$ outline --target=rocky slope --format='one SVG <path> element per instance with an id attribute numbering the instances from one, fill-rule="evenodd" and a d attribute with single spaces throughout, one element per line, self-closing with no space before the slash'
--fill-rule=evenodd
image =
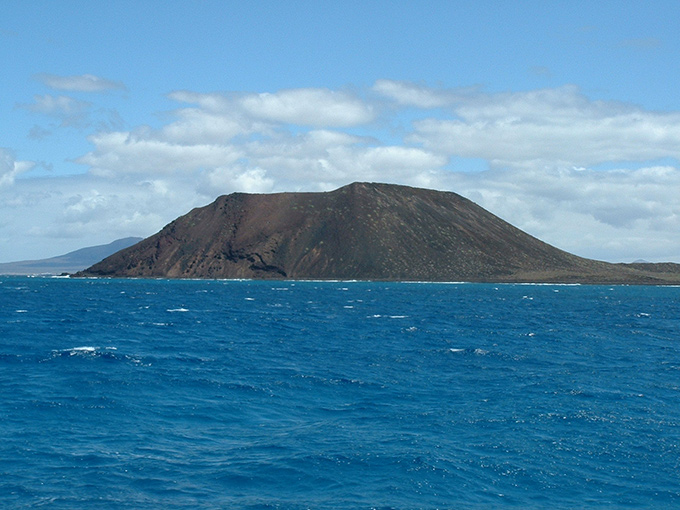
<path id="1" fill-rule="evenodd" d="M 664 268 L 644 264 L 632 265 L 612 264 L 581 258 L 548 245 L 516 228 L 468 200 L 454 193 L 375 183 L 354 183 L 331 192 L 321 193 L 234 194 L 220 197 L 211 204 L 194 210 L 170 223 L 158 233 L 101 261 L 77 276 L 258 279 L 338 279 L 499 282 L 664 283 L 680 283 L 680 265 L 671 264 Z"/>

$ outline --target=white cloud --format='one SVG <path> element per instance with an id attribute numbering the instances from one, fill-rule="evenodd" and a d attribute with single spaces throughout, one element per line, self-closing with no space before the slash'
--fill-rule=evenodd
<path id="1" fill-rule="evenodd" d="M 427 109 L 449 106 L 455 103 L 462 91 L 456 92 L 452 91 L 432 89 L 426 86 L 408 82 L 388 80 L 377 80 L 372 89 L 378 93 L 395 101 L 401 105 Z"/>
<path id="2" fill-rule="evenodd" d="M 69 91 L 92 92 L 100 92 L 112 90 L 125 90 L 126 88 L 122 82 L 114 81 L 89 74 L 70 76 L 61 76 L 45 73 L 41 73 L 34 76 L 36 79 L 52 89 Z"/>
<path id="3" fill-rule="evenodd" d="M 0 148 L 0 188 L 11 186 L 15 182 L 15 178 L 20 174 L 28 171 L 36 165 L 33 162 L 23 161 L 16 162 L 12 153 L 12 152 L 6 149 Z"/>
<path id="4" fill-rule="evenodd" d="M 119 238 L 130 236 L 148 236 L 159 230 L 171 220 L 187 212 L 193 207 L 206 204 L 214 198 L 202 195 L 196 191 L 194 182 L 177 176 L 167 180 L 159 179 L 154 181 L 138 180 L 131 176 L 119 176 L 115 180 L 91 175 L 27 178 L 17 179 L 12 189 L 0 188 L 0 238 L 3 248 L 0 254 L 1 262 L 49 257 L 65 253 L 81 247 L 107 243 Z"/>
<path id="5" fill-rule="evenodd" d="M 246 132 L 253 130 L 264 130 L 268 125 L 291 124 L 315 127 L 348 127 L 364 124 L 373 120 L 375 116 L 373 106 L 348 93 L 324 89 L 304 88 L 279 91 L 275 93 L 227 94 L 219 94 L 215 93 L 203 94 L 186 91 L 176 91 L 167 96 L 174 100 L 198 105 L 198 109 L 186 109 L 179 112 L 180 121 L 201 120 L 210 124 L 218 119 L 231 127 L 237 125 Z"/>
<path id="6" fill-rule="evenodd" d="M 272 93 L 250 94 L 240 99 L 239 103 L 246 112 L 254 117 L 273 122 L 321 127 L 343 127 L 354 126 L 367 123 L 373 119 L 374 115 L 372 107 L 364 102 L 346 93 L 322 89 L 294 89 Z"/>
<path id="7" fill-rule="evenodd" d="M 32 164 L 15 161 L 0 150 L 0 218 L 22 235 L 11 239 L 6 226 L 0 224 L 0 239 L 13 250 L 28 250 L 40 238 L 81 240 L 74 248 L 131 235 L 148 235 L 195 206 L 207 204 L 219 195 L 236 191 L 256 192 L 329 190 L 354 181 L 373 180 L 456 191 L 549 243 L 580 255 L 609 260 L 680 260 L 680 198 L 677 192 L 680 187 L 680 112 L 651 112 L 632 105 L 591 100 L 574 87 L 490 94 L 474 88 L 445 90 L 407 82 L 377 81 L 367 100 L 340 90 L 302 89 L 265 94 L 205 94 L 186 91 L 173 92 L 168 97 L 187 105 L 172 112 L 169 120 L 157 130 L 146 127 L 90 135 L 93 150 L 75 160 L 88 168 L 89 174 L 70 179 L 14 179 Z M 77 103 L 41 95 L 34 108 L 45 113 L 78 112 Z M 468 157 L 487 162 L 488 171 L 469 173 L 452 166 Z M 601 162 L 611 170 L 593 170 Z"/>
<path id="8" fill-rule="evenodd" d="M 445 163 L 445 158 L 419 148 L 395 147 L 382 147 L 378 140 L 337 131 L 330 128 L 371 120 L 374 108 L 343 92 L 335 92 L 322 89 L 298 89 L 269 94 L 201 94 L 185 91 L 174 92 L 168 97 L 179 101 L 192 103 L 198 106 L 176 110 L 172 121 L 158 130 L 141 128 L 133 132 L 114 132 L 94 134 L 88 139 L 96 148 L 75 161 L 88 166 L 97 175 L 191 173 L 202 172 L 200 179 L 204 188 L 246 186 L 250 189 L 267 190 L 277 185 L 296 188 L 314 186 L 314 182 L 345 184 L 348 178 L 378 178 L 385 172 L 392 172 L 396 179 L 408 178 L 408 173 L 414 171 L 428 171 Z M 301 125 L 312 125 L 322 123 L 321 129 L 310 129 Z"/>
<path id="9" fill-rule="evenodd" d="M 27 135 L 29 139 L 38 140 L 46 138 L 54 133 L 54 128 L 76 128 L 80 129 L 93 128 L 102 131 L 107 131 L 113 129 L 121 129 L 124 123 L 117 110 L 110 108 L 95 107 L 93 103 L 62 95 L 56 96 L 48 94 L 44 95 L 34 95 L 34 103 L 18 104 L 17 107 L 31 112 L 59 120 L 59 125 L 52 125 L 49 130 L 42 126 L 36 125 L 31 128 Z"/>
<path id="10" fill-rule="evenodd" d="M 168 97 L 176 101 L 192 104 L 197 104 L 203 110 L 211 112 L 226 112 L 233 108 L 234 102 L 235 94 L 201 93 L 183 90 L 168 93 Z"/>
<path id="11" fill-rule="evenodd" d="M 421 143 L 428 149 L 447 154 L 473 158 L 482 158 L 499 167 L 524 167 L 591 166 L 606 162 L 627 161 L 644 161 L 662 158 L 680 158 L 680 112 L 663 113 L 647 111 L 637 107 L 614 102 L 592 101 L 584 96 L 573 86 L 518 93 L 482 94 L 470 96 L 453 107 L 458 119 L 424 119 L 415 123 L 413 135 L 408 139 L 414 143 Z"/>
<path id="12" fill-rule="evenodd" d="M 677 192 L 680 187 L 680 169 L 672 167 L 647 167 L 635 170 L 625 169 L 606 171 L 575 169 L 539 169 L 491 170 L 486 172 L 467 174 L 463 173 L 451 174 L 448 183 L 450 187 L 510 222 L 543 240 L 568 251 L 587 257 L 616 261 L 631 261 L 641 258 L 649 260 L 680 260 L 680 246 L 672 233 L 680 230 L 680 202 Z"/>
<path id="13" fill-rule="evenodd" d="M 92 103 L 85 101 L 79 100 L 66 96 L 55 96 L 47 94 L 34 96 L 34 103 L 18 105 L 19 107 L 35 113 L 46 115 L 61 120 L 61 127 L 75 127 L 84 126 L 89 123 L 89 114 L 92 107 Z"/>
<path id="14" fill-rule="evenodd" d="M 155 138 L 142 130 L 138 133 L 119 132 L 93 134 L 89 139 L 95 146 L 96 150 L 77 159 L 76 162 L 89 166 L 95 174 L 112 176 L 129 173 L 136 174 L 167 174 L 176 172 L 187 174 L 200 169 L 225 165 L 235 162 L 241 155 L 234 147 L 206 144 L 182 145 Z"/>
<path id="15" fill-rule="evenodd" d="M 234 165 L 230 167 L 218 167 L 206 173 L 203 185 L 200 189 L 205 193 L 215 196 L 224 194 L 226 190 L 237 190 L 248 193 L 264 193 L 274 191 L 276 182 L 263 168 L 244 168 L 238 165 Z"/>
<path id="16" fill-rule="evenodd" d="M 215 113 L 197 108 L 186 108 L 175 112 L 178 120 L 163 127 L 161 135 L 166 140 L 182 144 L 222 144 L 230 142 L 234 137 L 258 131 L 265 131 L 266 127 L 262 126 L 258 127 L 248 119 L 235 115 Z"/>

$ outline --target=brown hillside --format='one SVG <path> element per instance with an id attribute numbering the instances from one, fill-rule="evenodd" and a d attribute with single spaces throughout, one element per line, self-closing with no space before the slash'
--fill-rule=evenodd
<path id="1" fill-rule="evenodd" d="M 156 234 L 107 258 L 77 276 L 89 276 L 254 279 L 338 279 L 448 281 L 628 283 L 666 283 L 680 281 L 680 271 L 659 271 L 631 266 L 610 264 L 581 258 L 553 247 L 525 233 L 457 194 L 388 184 L 355 183 L 327 193 L 232 194 L 220 197 L 210 205 L 195 209 L 172 222 Z"/>

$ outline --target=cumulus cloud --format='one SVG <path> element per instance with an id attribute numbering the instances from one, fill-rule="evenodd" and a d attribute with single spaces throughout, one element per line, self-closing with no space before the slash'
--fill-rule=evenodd
<path id="1" fill-rule="evenodd" d="M 183 145 L 148 136 L 143 131 L 139 133 L 122 132 L 100 133 L 92 136 L 88 139 L 96 146 L 96 150 L 78 158 L 76 162 L 89 166 L 95 174 L 112 176 L 129 173 L 154 175 L 159 174 L 167 174 L 175 172 L 190 173 L 199 169 L 219 166 L 235 162 L 240 156 L 239 151 L 233 147 L 220 145 L 204 144 Z"/>
<path id="2" fill-rule="evenodd" d="M 0 188 L 11 186 L 15 182 L 15 178 L 20 174 L 28 171 L 36 165 L 33 162 L 23 161 L 16 162 L 12 152 L 7 149 L 0 148 Z"/>
<path id="3" fill-rule="evenodd" d="M 59 124 L 50 126 L 51 129 L 36 125 L 31 128 L 27 135 L 29 139 L 38 140 L 43 139 L 53 134 L 55 128 L 76 128 L 80 129 L 93 128 L 102 131 L 106 131 L 114 129 L 120 129 L 125 123 L 116 109 L 97 107 L 91 102 L 77 99 L 69 96 L 62 95 L 56 96 L 47 94 L 45 95 L 34 95 L 34 103 L 17 104 L 17 108 L 58 120 Z"/>
<path id="4" fill-rule="evenodd" d="M 397 102 L 401 105 L 427 109 L 449 106 L 456 102 L 462 91 L 457 92 L 449 90 L 441 90 L 433 89 L 424 85 L 408 82 L 388 80 L 377 80 L 372 89 L 378 93 Z"/>
<path id="5" fill-rule="evenodd" d="M 196 118 L 198 113 L 209 116 L 213 119 L 220 117 L 234 122 L 248 120 L 250 126 L 257 125 L 260 129 L 266 124 L 291 124 L 315 127 L 348 127 L 364 124 L 374 119 L 375 115 L 373 106 L 348 93 L 316 88 L 305 88 L 279 91 L 275 93 L 227 94 L 200 94 L 187 91 L 175 91 L 168 96 L 175 100 L 198 105 L 199 110 L 189 110 L 190 116 L 185 109 L 181 114 Z"/>
<path id="6" fill-rule="evenodd" d="M 264 193 L 274 191 L 277 183 L 264 169 L 258 167 L 252 168 L 245 168 L 240 165 L 230 165 L 232 166 L 218 167 L 213 169 L 205 173 L 199 189 L 209 196 L 214 195 L 224 194 L 226 190 L 237 190 L 248 193 Z"/>
<path id="7" fill-rule="evenodd" d="M 20 104 L 19 107 L 29 111 L 58 119 L 61 121 L 61 127 L 76 127 L 88 125 L 90 111 L 92 107 L 92 103 L 85 101 L 79 100 L 66 96 L 55 96 L 47 94 L 34 96 L 34 102 L 29 104 Z"/>
<path id="8" fill-rule="evenodd" d="M 365 96 L 325 89 L 300 89 L 266 93 L 202 93 L 179 90 L 168 95 L 180 105 L 157 130 L 142 126 L 129 130 L 101 131 L 88 137 L 93 149 L 74 160 L 87 168 L 89 174 L 61 183 L 44 196 L 26 179 L 14 179 L 23 166 L 7 163 L 0 168 L 0 183 L 13 183 L 12 192 L 0 195 L 0 217 L 35 217 L 29 236 L 89 236 L 108 234 L 108 239 L 130 235 L 148 235 L 192 207 L 208 203 L 219 195 L 232 192 L 312 191 L 329 190 L 353 181 L 373 180 L 457 191 L 521 228 L 557 246 L 580 255 L 608 260 L 680 260 L 680 244 L 676 235 L 680 225 L 680 164 L 680 112 L 652 112 L 637 106 L 617 102 L 592 100 L 574 86 L 518 92 L 489 93 L 477 88 L 442 89 L 414 83 L 379 80 Z M 34 111 L 78 113 L 77 103 L 51 96 L 38 96 Z M 485 163 L 486 171 L 466 171 L 466 157 Z"/>
<path id="9" fill-rule="evenodd" d="M 676 193 L 680 186 L 680 170 L 672 166 L 635 168 L 604 171 L 585 169 L 520 169 L 512 171 L 495 169 L 478 173 L 457 173 L 449 175 L 448 185 L 508 221 L 545 241 L 582 256 L 613 261 L 631 261 L 641 258 L 649 260 L 680 260 L 680 247 L 671 232 L 677 232 L 680 227 L 680 201 Z"/>
<path id="10" fill-rule="evenodd" d="M 114 180 L 89 174 L 70 176 L 18 178 L 11 189 L 0 187 L 0 238 L 3 244 L 0 262 L 17 260 L 43 258 L 58 255 L 81 247 L 107 243 L 119 238 L 130 236 L 147 236 L 161 229 L 165 224 L 196 206 L 204 205 L 213 199 L 197 192 L 192 181 L 184 181 L 180 178 L 169 179 L 142 180 L 129 176 L 120 176 Z"/>
<path id="11" fill-rule="evenodd" d="M 273 122 L 312 126 L 339 127 L 354 126 L 367 123 L 373 119 L 374 115 L 371 106 L 348 94 L 326 89 L 295 89 L 272 93 L 250 94 L 241 98 L 239 102 L 245 112 L 257 118 Z"/>
<path id="12" fill-rule="evenodd" d="M 615 102 L 591 101 L 571 85 L 562 88 L 513 93 L 472 95 L 452 107 L 457 118 L 443 119 L 426 118 L 415 123 L 413 133 L 409 140 L 432 150 L 458 156 L 486 159 L 493 165 L 503 167 L 521 167 L 592 166 L 605 162 L 628 161 L 644 161 L 669 157 L 680 158 L 680 112 L 650 112 L 637 107 Z"/>
<path id="13" fill-rule="evenodd" d="M 367 123 L 374 119 L 374 106 L 347 93 L 320 89 L 299 89 L 263 94 L 201 94 L 188 91 L 175 91 L 168 96 L 173 100 L 194 105 L 174 111 L 172 121 L 159 129 L 140 128 L 132 132 L 121 131 L 95 134 L 89 138 L 95 149 L 75 160 L 99 175 L 181 173 L 186 175 L 200 172 L 196 179 L 206 189 L 221 186 L 225 189 L 240 185 L 253 189 L 266 190 L 277 186 L 290 189 L 324 187 L 343 184 L 349 179 L 379 178 L 390 172 L 394 179 L 409 179 L 413 173 L 430 171 L 446 163 L 446 158 L 421 148 L 386 146 L 376 139 L 336 130 Z"/>
<path id="14" fill-rule="evenodd" d="M 125 90 L 126 88 L 122 82 L 110 80 L 89 74 L 70 76 L 61 76 L 45 73 L 41 73 L 34 76 L 34 78 L 52 89 L 69 91 L 90 92 L 100 92 L 112 90 Z"/>

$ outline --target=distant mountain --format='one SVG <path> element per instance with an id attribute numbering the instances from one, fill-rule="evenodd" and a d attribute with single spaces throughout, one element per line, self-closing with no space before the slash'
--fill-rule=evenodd
<path id="1" fill-rule="evenodd" d="M 144 238 L 129 237 L 114 241 L 109 244 L 83 248 L 60 256 L 38 260 L 30 260 L 7 263 L 0 263 L 0 274 L 20 275 L 49 274 L 58 275 L 64 273 L 74 273 L 82 270 L 122 249 L 130 247 Z"/>
<path id="2" fill-rule="evenodd" d="M 504 282 L 660 283 L 680 282 L 680 265 L 672 264 L 656 270 L 650 265 L 613 264 L 581 258 L 553 247 L 516 228 L 470 201 L 454 193 L 375 183 L 355 183 L 331 192 L 321 193 L 234 194 L 220 197 L 210 205 L 196 209 L 170 223 L 158 233 L 109 257 L 79 274 L 85 276 L 257 279 L 345 279 L 378 280 Z"/>

